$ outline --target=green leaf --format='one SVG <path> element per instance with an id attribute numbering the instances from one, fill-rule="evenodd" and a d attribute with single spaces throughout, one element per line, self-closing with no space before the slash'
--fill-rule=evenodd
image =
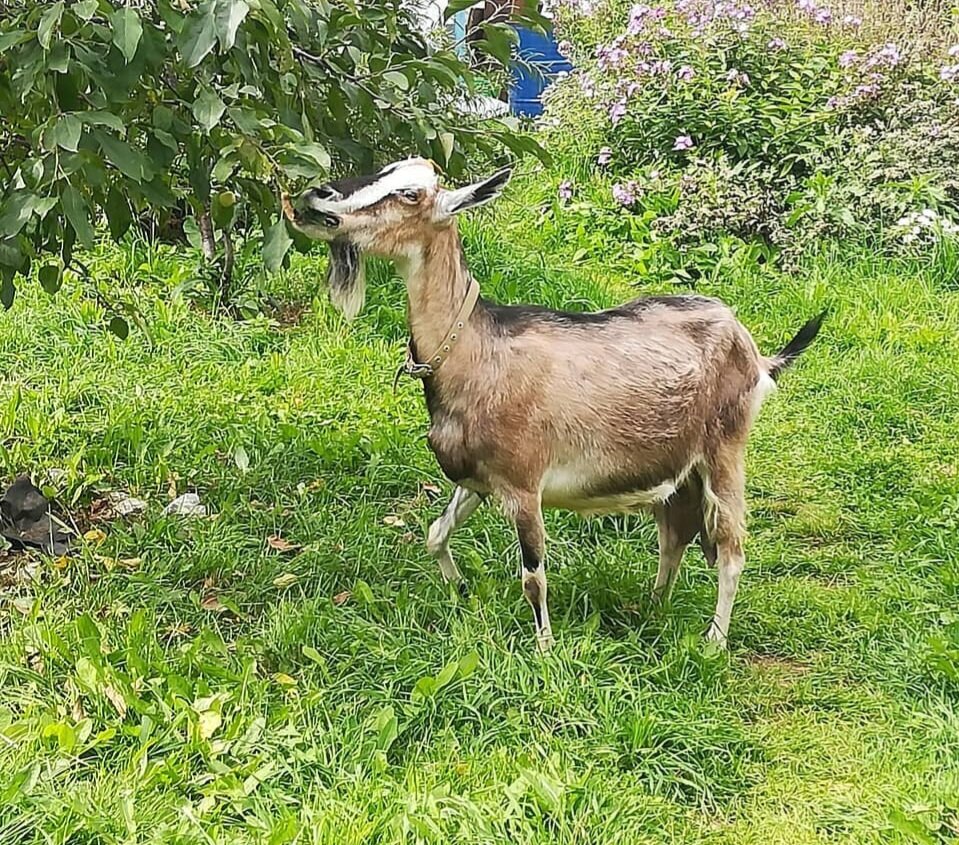
<path id="1" fill-rule="evenodd" d="M 111 23 L 113 30 L 113 43 L 121 52 L 127 63 L 131 62 L 135 55 L 142 35 L 142 24 L 139 16 L 133 8 L 125 7 L 116 11 L 111 17 Z"/>
<path id="2" fill-rule="evenodd" d="M 470 652 L 459 660 L 458 669 L 460 678 L 465 679 L 474 673 L 479 664 L 480 657 L 476 650 Z"/>
<path id="3" fill-rule="evenodd" d="M 129 228 L 132 222 L 132 216 L 128 200 L 125 195 L 116 185 L 112 185 L 109 190 L 104 208 L 111 235 L 115 240 L 119 240 Z"/>
<path id="4" fill-rule="evenodd" d="M 23 42 L 29 38 L 30 34 L 23 30 L 13 30 L 0 35 L 0 53 Z"/>
<path id="5" fill-rule="evenodd" d="M 6 311 L 11 308 L 15 298 L 16 289 L 14 283 L 14 274 L 3 273 L 0 277 L 0 303 Z"/>
<path id="6" fill-rule="evenodd" d="M 302 654 L 310 660 L 322 666 L 326 666 L 327 661 L 317 649 L 311 646 L 306 645 L 302 647 Z"/>
<path id="7" fill-rule="evenodd" d="M 73 152 L 77 151 L 82 128 L 80 120 L 74 114 L 64 114 L 59 116 L 55 124 L 46 131 L 43 136 L 43 146 L 50 151 L 57 147 Z"/>
<path id="8" fill-rule="evenodd" d="M 233 456 L 235 464 L 240 471 L 244 473 L 248 471 L 250 466 L 250 462 L 248 454 L 246 450 L 242 445 L 238 445 L 234 450 Z"/>
<path id="9" fill-rule="evenodd" d="M 113 316 L 109 322 L 109 330 L 115 335 L 122 340 L 125 340 L 129 334 L 129 326 L 126 320 L 119 316 Z"/>
<path id="10" fill-rule="evenodd" d="M 440 132 L 439 137 L 440 142 L 444 155 L 444 164 L 448 164 L 453 151 L 455 138 L 451 132 Z"/>
<path id="11" fill-rule="evenodd" d="M 81 0 L 72 6 L 73 13 L 82 20 L 90 20 L 96 13 L 99 5 L 98 0 Z"/>
<path id="12" fill-rule="evenodd" d="M 92 247 L 94 242 L 94 231 L 90 221 L 88 208 L 85 200 L 76 188 L 68 183 L 61 192 L 61 202 L 64 212 L 80 243 L 87 248 Z"/>
<path id="13" fill-rule="evenodd" d="M 219 40 L 221 53 L 228 51 L 234 46 L 237 30 L 249 12 L 250 7 L 245 0 L 216 0 L 215 9 L 215 27 L 217 39 Z"/>
<path id="14" fill-rule="evenodd" d="M 438 691 L 448 685 L 455 677 L 458 671 L 459 661 L 450 661 L 435 678 L 436 683 L 434 688 Z"/>
<path id="15" fill-rule="evenodd" d="M 214 181 L 222 184 L 226 183 L 236 168 L 238 163 L 234 154 L 232 150 L 228 153 L 223 155 L 214 166 L 211 174 Z"/>
<path id="16" fill-rule="evenodd" d="M 212 5 L 209 5 L 198 14 L 191 14 L 178 39 L 178 46 L 187 66 L 191 68 L 200 64 L 213 48 L 216 42 L 216 31 Z"/>
<path id="17" fill-rule="evenodd" d="M 508 66 L 511 62 L 513 46 L 518 42 L 518 35 L 512 27 L 504 23 L 493 23 L 483 25 L 484 39 L 477 42 L 477 46 L 485 52 L 499 60 L 503 66 Z"/>
<path id="18" fill-rule="evenodd" d="M 44 50 L 49 50 L 54 31 L 58 26 L 64 10 L 64 1 L 58 0 L 42 16 L 38 26 L 37 35 L 38 41 Z"/>
<path id="19" fill-rule="evenodd" d="M 17 191 L 9 196 L 3 204 L 0 213 L 0 236 L 10 236 L 18 234 L 30 218 L 34 211 L 37 199 L 35 195 L 27 191 Z"/>
<path id="20" fill-rule="evenodd" d="M 399 89 L 404 92 L 408 90 L 411 84 L 405 74 L 397 71 L 389 71 L 384 74 L 384 79 L 386 80 Z"/>
<path id="21" fill-rule="evenodd" d="M 51 295 L 55 294 L 60 288 L 62 284 L 62 270 L 59 264 L 47 264 L 40 268 L 38 275 L 39 281 L 44 290 Z"/>
<path id="22" fill-rule="evenodd" d="M 226 108 L 225 104 L 215 92 L 205 87 L 191 107 L 193 114 L 201 128 L 207 133 L 218 124 Z"/>
<path id="23" fill-rule="evenodd" d="M 121 134 L 125 133 L 126 127 L 124 123 L 119 116 L 111 112 L 99 110 L 92 110 L 94 111 L 81 112 L 77 114 L 78 119 L 85 124 L 106 126 Z"/>
<path id="24" fill-rule="evenodd" d="M 277 272 L 282 266 L 285 257 L 292 243 L 292 239 L 287 231 L 285 219 L 281 216 L 278 221 L 267 229 L 264 236 L 263 253 L 264 264 L 268 272 Z"/>
<path id="25" fill-rule="evenodd" d="M 315 162 L 323 169 L 329 169 L 331 162 L 330 156 L 326 149 L 321 144 L 313 142 L 303 143 L 295 145 L 295 151 L 299 154 L 306 157 Z"/>
<path id="26" fill-rule="evenodd" d="M 137 182 L 144 182 L 152 179 L 154 172 L 152 164 L 140 151 L 135 149 L 125 142 L 105 132 L 97 130 L 95 134 L 105 157 L 122 173 Z"/>
<path id="27" fill-rule="evenodd" d="M 376 743 L 377 750 L 387 752 L 399 735 L 398 722 L 394 710 L 391 706 L 387 705 L 378 713 L 374 722 L 374 726 L 377 732 Z"/>

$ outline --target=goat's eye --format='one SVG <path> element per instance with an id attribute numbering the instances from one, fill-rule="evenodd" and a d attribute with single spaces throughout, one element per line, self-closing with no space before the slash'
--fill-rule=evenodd
<path id="1" fill-rule="evenodd" d="M 421 198 L 421 191 L 414 189 L 407 189 L 399 192 L 399 194 L 404 201 L 411 203 L 417 203 Z"/>

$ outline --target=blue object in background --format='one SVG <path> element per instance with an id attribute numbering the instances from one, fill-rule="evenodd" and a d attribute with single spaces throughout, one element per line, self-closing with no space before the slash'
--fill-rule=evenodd
<path id="1" fill-rule="evenodd" d="M 517 67 L 514 73 L 514 81 L 509 93 L 510 107 L 514 113 L 532 116 L 540 115 L 544 109 L 541 100 L 542 91 L 559 72 L 572 70 L 570 62 L 559 54 L 556 42 L 551 33 L 545 36 L 527 29 L 517 28 L 519 39 L 519 54 L 525 61 L 536 65 L 532 73 L 529 68 Z"/>

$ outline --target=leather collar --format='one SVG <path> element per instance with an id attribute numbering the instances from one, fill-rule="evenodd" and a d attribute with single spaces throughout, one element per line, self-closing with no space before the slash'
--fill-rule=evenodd
<path id="1" fill-rule="evenodd" d="M 426 379 L 433 376 L 438 369 L 451 353 L 455 345 L 460 338 L 466 322 L 474 309 L 480 293 L 479 284 L 470 276 L 470 283 L 463 302 L 454 318 L 448 331 L 434 353 L 422 362 L 416 362 L 412 352 L 412 341 L 408 344 L 406 360 L 397 372 L 397 380 L 402 373 L 414 378 Z"/>

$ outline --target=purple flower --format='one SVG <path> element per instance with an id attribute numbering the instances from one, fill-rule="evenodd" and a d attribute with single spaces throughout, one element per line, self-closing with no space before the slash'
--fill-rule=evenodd
<path id="1" fill-rule="evenodd" d="M 609 111 L 609 116 L 613 125 L 615 125 L 626 115 L 627 109 L 626 99 L 621 99 L 612 105 Z"/>
<path id="2" fill-rule="evenodd" d="M 672 62 L 666 58 L 662 60 L 658 60 L 652 63 L 650 67 L 650 72 L 654 74 L 668 74 L 671 70 L 672 66 Z"/>
<path id="3" fill-rule="evenodd" d="M 682 65 L 677 72 L 677 77 L 680 81 L 687 82 L 691 81 L 695 75 L 694 69 L 688 65 Z"/>
<path id="4" fill-rule="evenodd" d="M 959 75 L 959 65 L 943 65 L 940 70 L 940 77 L 943 81 L 952 82 L 956 80 Z"/>
<path id="5" fill-rule="evenodd" d="M 572 43 L 568 40 L 562 40 L 557 45 L 557 52 L 562 56 L 567 58 L 571 55 L 573 48 Z"/>
<path id="6" fill-rule="evenodd" d="M 558 187 L 557 193 L 561 202 L 565 203 L 572 199 L 573 193 L 573 184 L 568 180 L 564 180 Z"/>
<path id="7" fill-rule="evenodd" d="M 674 151 L 685 151 L 693 148 L 694 144 L 692 138 L 688 135 L 680 135 L 675 138 L 673 148 Z"/>
<path id="8" fill-rule="evenodd" d="M 623 183 L 617 183 L 613 185 L 612 190 L 613 199 L 622 206 L 627 207 L 634 205 L 638 199 L 639 187 L 635 181 L 631 180 L 629 182 Z"/>
<path id="9" fill-rule="evenodd" d="M 601 166 L 605 166 L 609 164 L 613 156 L 612 148 L 605 146 L 599 151 L 597 158 L 597 164 Z"/>
<path id="10" fill-rule="evenodd" d="M 781 50 L 786 48 L 786 44 L 785 40 L 780 37 L 775 37 L 767 43 L 767 49 L 772 50 Z"/>
<path id="11" fill-rule="evenodd" d="M 959 56 L 959 44 L 949 47 L 948 54 L 951 57 L 955 57 Z"/>
<path id="12" fill-rule="evenodd" d="M 815 13 L 818 7 L 817 6 L 816 0 L 797 0 L 797 8 L 801 11 L 811 14 Z"/>
<path id="13" fill-rule="evenodd" d="M 731 84 L 736 85 L 741 84 L 746 86 L 749 82 L 749 78 L 747 74 L 734 68 L 728 71 L 726 75 L 726 80 Z"/>
<path id="14" fill-rule="evenodd" d="M 853 50 L 849 50 L 842 53 L 839 58 L 838 61 L 839 66 L 843 68 L 847 68 L 853 65 L 857 62 L 859 57 L 857 51 Z"/>
<path id="15" fill-rule="evenodd" d="M 861 26 L 862 22 L 862 18 L 857 16 L 847 14 L 843 17 L 842 22 L 845 26 L 857 27 Z"/>
<path id="16" fill-rule="evenodd" d="M 599 68 L 604 70 L 611 68 L 619 67 L 628 55 L 627 51 L 620 46 L 622 42 L 620 38 L 616 38 L 610 45 L 601 45 L 597 48 L 596 53 Z"/>
<path id="17" fill-rule="evenodd" d="M 868 69 L 877 65 L 884 65 L 891 68 L 897 66 L 901 60 L 901 54 L 899 49 L 895 43 L 887 43 L 867 60 L 866 65 Z"/>
<path id="18" fill-rule="evenodd" d="M 579 77 L 579 82 L 581 90 L 586 97 L 591 99 L 594 98 L 596 93 L 594 80 L 586 74 L 581 74 Z"/>
<path id="19" fill-rule="evenodd" d="M 826 108 L 833 109 L 840 106 L 844 103 L 844 99 L 840 97 L 836 96 L 832 96 L 827 99 L 826 104 Z"/>
<path id="20" fill-rule="evenodd" d="M 820 8 L 815 11 L 814 20 L 818 23 L 824 25 L 829 24 L 832 20 L 832 12 L 826 8 Z"/>
<path id="21" fill-rule="evenodd" d="M 644 28 L 646 19 L 652 8 L 645 4 L 638 4 L 633 6 L 630 11 L 628 24 L 626 30 L 628 35 L 633 36 L 639 34 Z"/>
<path id="22" fill-rule="evenodd" d="M 874 84 L 861 84 L 856 87 L 853 94 L 858 97 L 868 97 L 878 93 L 878 85 Z"/>

